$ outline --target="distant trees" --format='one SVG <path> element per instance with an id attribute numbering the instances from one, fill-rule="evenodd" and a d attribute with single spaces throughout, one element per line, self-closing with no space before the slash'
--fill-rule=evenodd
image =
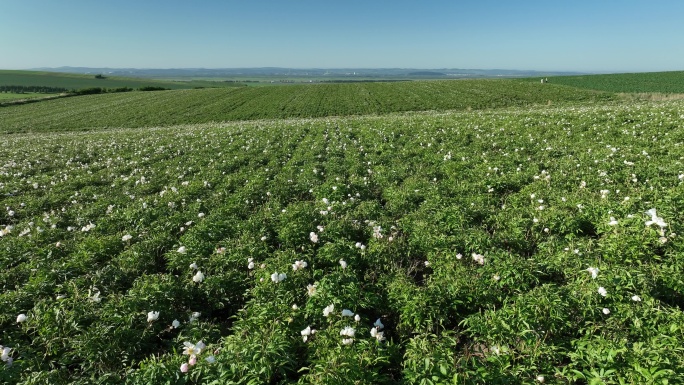
<path id="1" fill-rule="evenodd" d="M 138 88 L 139 91 L 158 91 L 167 90 L 169 89 L 161 87 L 153 86 L 146 86 Z"/>
<path id="2" fill-rule="evenodd" d="M 40 86 L 8 85 L 0 85 L 0 93 L 14 93 L 18 94 L 31 93 L 53 94 L 66 93 L 73 95 L 87 95 L 107 93 L 114 93 L 135 91 L 133 88 L 124 86 L 125 87 L 112 88 L 94 87 L 78 89 L 69 89 L 62 87 Z M 138 88 L 139 91 L 153 91 L 168 90 L 167 88 L 151 86 L 147 86 Z"/>
<path id="3" fill-rule="evenodd" d="M 97 74 L 96 76 L 95 74 L 95 79 L 106 79 L 106 77 L 105 76 L 101 74 Z"/>

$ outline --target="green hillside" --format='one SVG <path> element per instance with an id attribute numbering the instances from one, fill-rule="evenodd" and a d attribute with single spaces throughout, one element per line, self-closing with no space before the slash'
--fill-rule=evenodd
<path id="1" fill-rule="evenodd" d="M 439 111 L 452 110 L 481 109 L 577 102 L 605 101 L 613 97 L 609 94 L 550 84 L 545 85 L 507 80 L 460 80 L 456 81 L 420 81 L 393 83 L 323 84 L 221 89 L 183 90 L 155 92 L 142 92 L 80 96 L 23 105 L 0 108 L 0 132 L 25 132 L 77 130 L 104 127 L 140 127 L 241 120 L 381 114 L 397 112 L 433 110 Z"/>
<path id="2" fill-rule="evenodd" d="M 571 76 L 553 77 L 549 79 L 549 84 L 558 84 L 587 89 L 597 90 L 616 93 L 684 93 L 684 71 L 675 71 L 671 72 L 633 73 Z M 539 82 L 539 78 L 525 79 L 531 82 Z"/>
<path id="3" fill-rule="evenodd" d="M 113 77 L 109 77 L 105 74 L 105 79 L 95 79 L 96 74 L 88 75 L 72 74 L 51 72 L 4 70 L 0 70 L 0 86 L 7 85 L 39 86 L 58 87 L 74 90 L 86 88 L 98 87 L 107 89 L 125 87 L 133 88 L 150 87 L 161 87 L 171 89 L 186 89 L 198 87 L 228 87 L 235 86 L 235 83 L 200 81 L 178 81 L 174 82 L 170 81 L 155 80 L 138 78 Z"/>

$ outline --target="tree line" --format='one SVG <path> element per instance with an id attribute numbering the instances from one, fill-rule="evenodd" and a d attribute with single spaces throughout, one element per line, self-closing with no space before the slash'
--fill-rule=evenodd
<path id="1" fill-rule="evenodd" d="M 15 93 L 19 94 L 28 93 L 41 93 L 48 94 L 67 93 L 75 95 L 83 95 L 109 93 L 124 92 L 134 91 L 134 89 L 129 87 L 110 88 L 110 89 L 99 87 L 86 88 L 74 90 L 61 87 L 37 86 L 5 85 L 0 85 L 0 92 L 5 93 Z M 168 90 L 167 88 L 151 86 L 146 86 L 138 88 L 139 91 L 151 91 Z"/>

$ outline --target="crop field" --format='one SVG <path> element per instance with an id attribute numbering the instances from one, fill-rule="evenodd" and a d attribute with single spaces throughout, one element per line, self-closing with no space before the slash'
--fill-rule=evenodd
<path id="1" fill-rule="evenodd" d="M 21 99 L 34 98 L 41 98 L 47 96 L 51 95 L 50 94 L 38 93 L 24 93 L 20 94 L 14 93 L 4 93 L 0 92 L 0 102 L 15 100 Z"/>
<path id="2" fill-rule="evenodd" d="M 482 81 L 473 83 L 415 82 L 392 98 L 376 96 L 396 89 L 384 84 L 322 86 L 248 89 L 174 91 L 85 96 L 0 109 L 3 145 L 0 149 L 0 351 L 0 383 L 17 384 L 539 384 L 678 384 L 684 380 L 684 101 L 619 103 L 608 96 L 551 84 Z M 400 112 L 374 116 L 324 116 Z M 261 118 L 274 120 L 224 121 Z"/>
<path id="3" fill-rule="evenodd" d="M 487 109 L 536 105 L 541 106 L 569 103 L 592 103 L 614 99 L 611 94 L 557 85 L 529 83 L 509 80 L 461 80 L 388 83 L 326 84 L 264 87 L 247 87 L 227 89 L 209 89 L 87 95 L 24 105 L 0 108 L 0 133 L 88 130 L 106 127 L 154 127 L 193 123 L 206 123 L 223 121 L 381 114 L 410 111 Z"/>
<path id="4" fill-rule="evenodd" d="M 7 85 L 41 86 L 54 87 L 61 87 L 74 90 L 94 87 L 107 88 L 113 88 L 128 87 L 133 88 L 150 87 L 161 87 L 169 89 L 187 89 L 197 87 L 234 87 L 240 85 L 236 83 L 215 82 L 207 81 L 168 81 L 149 79 L 117 77 L 109 77 L 105 74 L 105 79 L 95 79 L 96 74 L 88 75 L 33 71 L 0 70 L 0 86 Z"/>
<path id="5" fill-rule="evenodd" d="M 574 76 L 562 76 L 549 78 L 550 84 L 558 84 L 586 89 L 597 90 L 616 93 L 652 93 L 675 94 L 684 94 L 684 71 L 673 71 L 671 72 L 631 73 L 596 75 Z M 539 78 L 532 78 L 525 81 L 539 82 Z"/>

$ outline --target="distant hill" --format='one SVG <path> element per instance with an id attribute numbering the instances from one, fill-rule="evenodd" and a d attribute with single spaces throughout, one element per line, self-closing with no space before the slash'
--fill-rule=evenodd
<path id="1" fill-rule="evenodd" d="M 414 71 L 416 72 L 412 72 L 408 73 L 408 76 L 412 76 L 431 77 L 443 77 L 447 76 L 447 74 L 439 72 L 429 71 Z"/>
<path id="2" fill-rule="evenodd" d="M 458 78 L 486 78 L 509 77 L 554 76 L 579 75 L 579 72 L 544 72 L 528 70 L 482 69 L 422 69 L 400 68 L 351 68 L 323 69 L 317 68 L 303 69 L 272 67 L 250 68 L 221 68 L 217 69 L 195 68 L 150 69 L 128 68 L 102 68 L 80 67 L 60 67 L 56 68 L 39 68 L 35 70 L 81 74 L 103 74 L 113 76 L 140 77 L 149 78 L 225 78 L 244 77 L 331 78 L 349 77 L 354 78 L 377 78 L 404 79 L 414 77 L 425 78 L 426 76 Z"/>

